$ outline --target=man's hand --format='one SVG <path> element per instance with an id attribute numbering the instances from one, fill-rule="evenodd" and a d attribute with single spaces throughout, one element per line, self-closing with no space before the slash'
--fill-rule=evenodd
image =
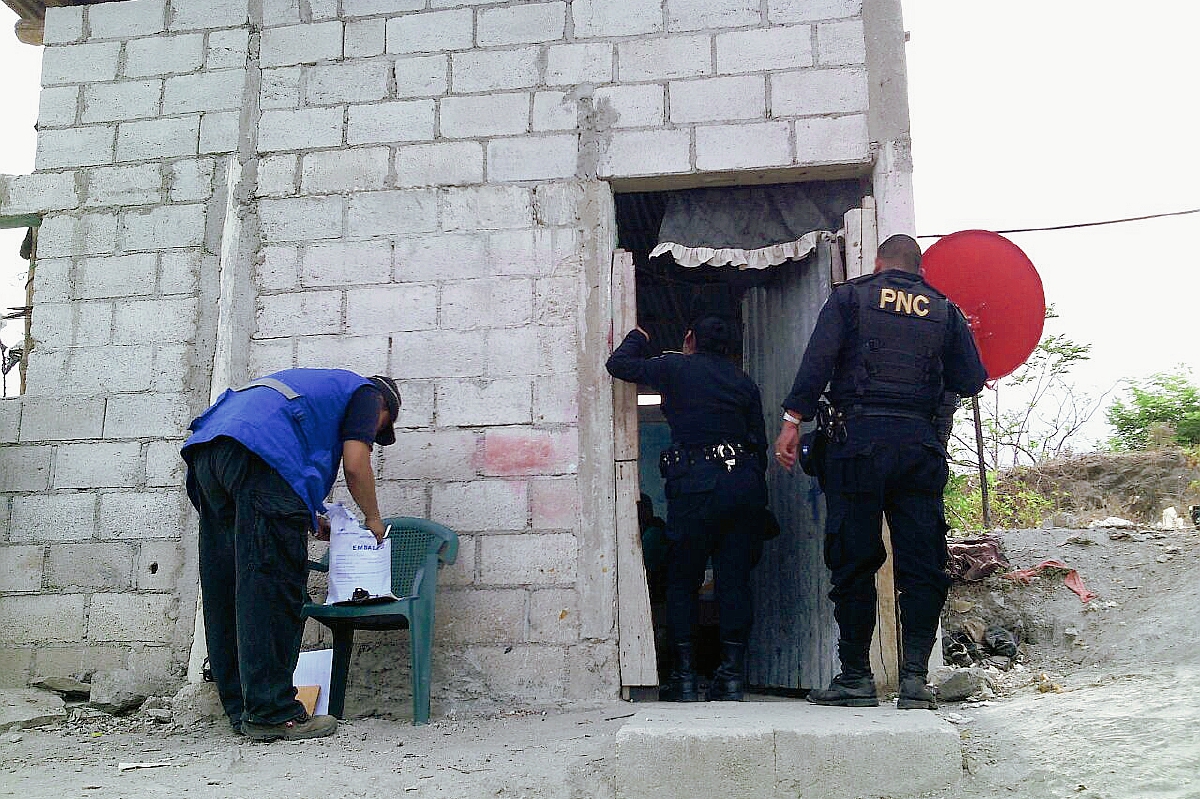
<path id="1" fill-rule="evenodd" d="M 323 515 L 317 515 L 318 528 L 312 534 L 315 539 L 329 542 L 331 533 L 331 525 L 327 517 Z"/>
<path id="2" fill-rule="evenodd" d="M 781 430 L 775 442 L 774 452 L 777 462 L 790 472 L 796 463 L 798 453 L 799 435 L 799 430 L 797 425 L 784 421 Z"/>
<path id="3" fill-rule="evenodd" d="M 365 525 L 375 536 L 377 543 L 381 544 L 386 536 L 386 529 L 382 521 L 379 517 L 365 519 Z"/>

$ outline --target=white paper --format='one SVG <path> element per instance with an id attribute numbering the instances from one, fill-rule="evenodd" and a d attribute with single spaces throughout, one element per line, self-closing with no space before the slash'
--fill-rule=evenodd
<path id="1" fill-rule="evenodd" d="M 364 589 L 371 598 L 381 597 L 395 598 L 391 591 L 391 539 L 386 537 L 382 543 L 377 542 L 372 532 L 362 527 L 342 504 L 334 503 L 329 506 L 327 514 L 331 525 L 330 542 L 327 605 L 352 599 L 356 589 Z"/>
<path id="2" fill-rule="evenodd" d="M 321 686 L 314 710 L 314 715 L 326 715 L 328 710 L 333 652 L 332 648 L 301 652 L 293 676 L 293 685 L 297 687 L 314 685 Z"/>

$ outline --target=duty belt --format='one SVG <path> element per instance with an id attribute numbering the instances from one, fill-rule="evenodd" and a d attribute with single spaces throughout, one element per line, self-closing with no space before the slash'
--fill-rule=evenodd
<path id="1" fill-rule="evenodd" d="M 662 452 L 660 456 L 660 471 L 685 464 L 689 465 L 704 461 L 721 463 L 729 472 L 746 457 L 752 455 L 756 450 L 748 444 L 722 442 L 718 444 L 695 448 L 673 447 Z"/>
<path id="2" fill-rule="evenodd" d="M 844 412 L 844 418 L 873 417 L 884 417 L 912 419 L 932 423 L 935 414 L 929 413 L 922 413 L 911 409 L 895 408 L 884 406 L 852 406 Z"/>

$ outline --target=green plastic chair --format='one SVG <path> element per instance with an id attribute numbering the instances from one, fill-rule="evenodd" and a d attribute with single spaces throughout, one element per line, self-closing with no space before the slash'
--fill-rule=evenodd
<path id="1" fill-rule="evenodd" d="M 411 641 L 411 678 L 413 694 L 413 724 L 427 725 L 430 711 L 431 657 L 434 622 L 434 604 L 438 569 L 441 564 L 455 563 L 458 549 L 458 537 L 455 532 L 433 521 L 411 517 L 394 517 L 382 520 L 385 525 L 391 525 L 392 557 L 392 592 L 400 599 L 363 605 L 326 605 L 307 601 L 302 610 L 303 618 L 312 618 L 330 629 L 334 638 L 329 701 L 329 713 L 339 718 L 343 717 L 346 686 L 355 629 L 380 630 L 409 629 Z M 321 562 L 308 561 L 309 570 L 328 572 L 328 552 Z"/>

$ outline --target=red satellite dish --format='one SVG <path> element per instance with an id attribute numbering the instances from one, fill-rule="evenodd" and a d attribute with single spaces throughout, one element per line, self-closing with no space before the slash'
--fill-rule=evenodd
<path id="1" fill-rule="evenodd" d="M 989 379 L 996 380 L 1011 373 L 1023 364 L 1039 343 L 1043 329 L 1045 314 L 1045 298 L 1041 279 L 1031 261 L 1019 247 L 999 234 L 982 230 L 964 230 L 945 236 L 929 247 L 923 255 L 922 268 L 925 279 L 954 302 L 963 312 L 969 323 Z"/>

